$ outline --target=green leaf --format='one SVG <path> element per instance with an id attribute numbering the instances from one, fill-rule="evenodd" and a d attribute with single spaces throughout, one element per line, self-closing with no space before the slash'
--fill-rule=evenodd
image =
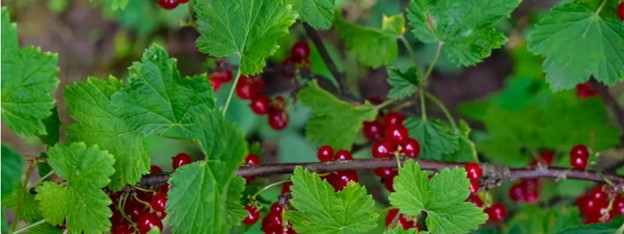
<path id="1" fill-rule="evenodd" d="M 28 232 L 30 234 L 62 234 L 63 232 L 63 230 L 51 225 L 47 223 L 43 223 L 43 224 L 38 225 L 29 229 Z"/>
<path id="2" fill-rule="evenodd" d="M 2 205 L 7 207 L 11 209 L 15 213 L 19 213 L 19 218 L 31 223 L 43 219 L 39 212 L 38 208 L 40 203 L 35 200 L 35 195 L 28 192 L 24 193 L 21 206 L 18 212 L 18 205 L 20 198 L 20 192 L 17 193 L 13 193 L 9 195 L 2 198 Z M 20 188 L 19 186 L 15 188 Z"/>
<path id="3" fill-rule="evenodd" d="M 408 118 L 404 124 L 412 137 L 419 141 L 421 147 L 420 158 L 428 159 L 441 160 L 443 155 L 456 153 L 459 148 L 458 136 L 454 134 L 452 129 L 445 125 L 441 121 L 434 119 L 423 120 L 418 118 Z"/>
<path id="4" fill-rule="evenodd" d="M 69 126 L 66 133 L 70 141 L 81 142 L 91 145 L 98 145 L 102 150 L 106 150 L 115 157 L 115 172 L 111 177 L 111 182 L 109 186 L 112 190 L 116 191 L 128 184 L 136 184 L 143 174 L 149 173 L 150 157 L 144 139 L 144 135 L 140 133 L 126 121 L 116 109 L 111 99 L 114 94 L 124 89 L 125 85 L 119 80 L 112 76 L 105 80 L 91 77 L 86 80 L 66 87 L 63 94 L 68 106 L 68 114 L 78 122 Z"/>
<path id="5" fill-rule="evenodd" d="M 409 229 L 407 230 L 403 229 L 399 224 L 392 229 L 387 230 L 386 234 L 415 234 L 422 233 L 424 232 L 419 232 L 418 229 L 414 228 Z"/>
<path id="6" fill-rule="evenodd" d="M 144 52 L 141 62 L 134 63 L 129 69 L 128 88 L 117 93 L 112 96 L 113 102 L 124 119 L 134 128 L 139 128 L 142 133 L 148 135 L 157 135 L 164 134 L 170 130 L 178 130 L 182 132 L 183 136 L 188 138 L 192 131 L 192 126 L 190 110 L 195 107 L 214 107 L 213 91 L 206 78 L 202 76 L 182 78 L 177 68 L 175 59 L 169 57 L 165 49 L 155 43 Z"/>
<path id="7" fill-rule="evenodd" d="M 215 110 L 198 110 L 200 114 L 195 115 L 196 128 L 195 137 L 199 140 L 202 151 L 207 157 L 207 161 L 197 162 L 178 168 L 168 181 L 172 186 L 168 193 L 168 201 L 166 205 L 167 213 L 174 233 L 227 233 L 228 228 L 240 224 L 246 213 L 239 201 L 241 199 L 244 188 L 244 181 L 239 177 L 234 175 L 235 170 L 241 164 L 246 153 L 246 147 L 243 135 L 230 123 L 225 120 L 220 112 Z"/>
<path id="8" fill-rule="evenodd" d="M 392 205 L 397 207 L 402 214 L 417 216 L 423 211 L 427 213 L 426 223 L 429 231 L 433 233 L 467 233 L 472 230 L 475 230 L 487 220 L 487 215 L 482 210 L 471 203 L 465 201 L 469 194 L 469 182 L 466 177 L 466 173 L 463 168 L 445 169 L 436 174 L 429 180 L 426 172 L 422 171 L 418 164 L 412 160 L 408 160 L 399 170 L 398 175 L 394 180 L 394 188 L 396 192 L 390 194 L 389 199 Z"/>
<path id="9" fill-rule="evenodd" d="M 507 86 L 503 91 L 490 97 L 486 103 L 486 109 L 481 120 L 488 134 L 486 138 L 476 142 L 478 150 L 491 161 L 502 165 L 515 167 L 526 166 L 533 157 L 527 153 L 527 149 L 537 150 L 542 149 L 569 149 L 578 144 L 593 145 L 593 150 L 599 151 L 613 147 L 619 142 L 619 133 L 618 128 L 611 124 L 603 101 L 598 98 L 578 99 L 573 91 L 566 92 L 552 93 L 543 81 L 521 77 L 509 78 Z M 575 129 L 567 132 L 561 135 L 561 129 Z"/>
<path id="10" fill-rule="evenodd" d="M 265 60 L 279 48 L 278 40 L 288 34 L 288 28 L 296 21 L 297 13 L 293 10 L 291 5 L 285 5 L 283 1 L 265 0 L 198 0 L 194 6 L 197 17 L 200 35 L 196 43 L 200 51 L 216 57 L 225 57 L 236 54 L 240 57 L 240 72 L 245 75 L 260 73 L 265 65 Z"/>
<path id="11" fill-rule="evenodd" d="M 59 142 L 60 136 L 60 127 L 61 123 L 59 117 L 57 107 L 53 107 L 50 111 L 51 111 L 51 115 L 47 117 L 47 118 L 43 120 L 43 124 L 45 125 L 46 131 L 46 135 L 44 136 L 40 136 L 40 138 L 43 142 L 49 146 L 55 145 L 55 144 Z"/>
<path id="12" fill-rule="evenodd" d="M 618 231 L 624 221 L 624 216 L 617 216 L 609 223 L 603 223 L 588 225 L 582 225 L 575 227 L 569 228 L 562 231 L 557 232 L 557 234 L 584 234 L 588 233 L 597 234 L 607 234 L 618 233 Z"/>
<path id="13" fill-rule="evenodd" d="M 302 21 L 309 24 L 311 26 L 316 29 L 329 29 L 331 26 L 334 19 L 334 14 L 335 0 L 289 0 L 289 2 L 293 7 L 299 14 Z"/>
<path id="14" fill-rule="evenodd" d="M 22 156 L 15 152 L 6 145 L 2 144 L 1 149 L 1 188 L 1 196 L 4 197 L 9 195 L 13 193 L 16 187 L 21 187 L 19 186 L 24 167 L 24 163 L 22 159 Z"/>
<path id="15" fill-rule="evenodd" d="M 511 229 L 518 229 L 522 233 L 556 233 L 559 231 L 572 227 L 582 225 L 581 220 L 581 215 L 577 207 L 567 206 L 547 208 L 530 205 L 523 206 L 515 212 L 513 217 L 506 222 L 506 233 L 510 233 Z"/>
<path id="16" fill-rule="evenodd" d="M 474 142 L 469 137 L 471 130 L 469 126 L 464 120 L 460 120 L 458 126 L 459 133 L 458 136 L 458 147 L 456 151 L 449 154 L 445 154 L 441 157 L 445 160 L 461 162 L 474 161 L 478 158 L 477 153 L 476 146 Z"/>
<path id="17" fill-rule="evenodd" d="M 504 34 L 495 29 L 496 24 L 502 19 L 507 18 L 520 2 L 519 0 L 466 0 L 462 1 L 448 0 L 411 0 L 408 9 L 407 15 L 412 31 L 416 38 L 425 43 L 444 43 L 443 53 L 454 64 L 463 66 L 474 65 L 490 55 L 492 49 L 499 48 L 508 40 Z"/>
<path id="18" fill-rule="evenodd" d="M 306 128 L 306 136 L 308 140 L 317 146 L 325 145 L 329 145 L 336 149 L 343 149 L 350 150 L 358 133 L 361 129 L 364 121 L 371 121 L 377 116 L 377 109 L 369 103 L 358 106 L 354 106 L 348 103 L 341 101 L 330 93 L 320 88 L 316 82 L 311 82 L 309 86 L 301 90 L 297 96 L 301 103 L 311 109 L 312 115 L 309 119 Z"/>
<path id="19" fill-rule="evenodd" d="M 404 19 L 402 15 L 398 14 L 384 19 L 382 30 L 364 27 L 346 22 L 342 17 L 337 17 L 335 21 L 336 25 L 336 29 L 341 38 L 345 41 L 345 47 L 350 51 L 356 54 L 360 63 L 375 68 L 385 65 L 391 64 L 398 56 L 398 48 L 397 39 L 402 35 L 403 31 L 397 31 L 397 25 L 404 25 Z"/>
<path id="20" fill-rule="evenodd" d="M 402 99 L 408 97 L 412 95 L 417 91 L 418 87 L 420 81 L 418 77 L 418 69 L 414 66 L 412 66 L 405 70 L 394 67 L 389 67 L 387 73 L 388 71 L 388 83 L 390 84 L 391 88 L 387 96 L 392 99 Z"/>
<path id="21" fill-rule="evenodd" d="M 1 65 L 6 69 L 1 69 L 1 108 L 2 122 L 16 133 L 22 136 L 31 137 L 46 134 L 46 128 L 42 121 L 51 115 L 50 109 L 54 108 L 54 99 L 53 94 L 59 82 L 55 75 L 59 70 L 57 66 L 58 58 L 56 54 L 47 53 L 41 52 L 40 48 L 30 47 L 26 47 L 20 48 L 18 45 L 16 25 L 10 23 L 9 13 L 6 7 L 3 7 L 1 20 L 2 26 Z"/>
<path id="22" fill-rule="evenodd" d="M 371 195 L 367 194 L 366 188 L 351 181 L 342 191 L 335 192 L 333 188 L 327 181 L 323 180 L 315 173 L 312 173 L 297 166 L 292 177 L 293 184 L 291 188 L 292 198 L 289 203 L 297 210 L 287 211 L 285 217 L 292 223 L 294 230 L 301 234 L 312 233 L 361 233 L 369 230 L 375 227 L 378 216 L 374 209 L 374 202 Z"/>
<path id="23" fill-rule="evenodd" d="M 614 18 L 602 17 L 584 4 L 568 4 L 555 8 L 538 22 L 528 36 L 528 49 L 533 53 L 546 57 L 544 61 L 544 69 L 547 81 L 553 90 L 573 89 L 577 84 L 587 81 L 591 76 L 608 85 L 613 85 L 619 81 L 624 80 L 624 57 L 620 54 L 624 49 L 624 29 L 620 20 Z"/>
<path id="24" fill-rule="evenodd" d="M 82 142 L 69 144 L 58 144 L 48 150 L 48 163 L 60 177 L 67 181 L 63 186 L 52 182 L 45 182 L 36 189 L 37 193 L 35 199 L 40 202 L 39 210 L 46 221 L 53 225 L 63 224 L 64 219 L 68 231 L 74 233 L 100 233 L 110 230 L 111 225 L 109 218 L 112 214 L 109 207 L 111 200 L 102 189 L 110 182 L 109 178 L 114 172 L 113 166 L 114 162 L 113 156 L 104 151 L 100 150 L 95 146 L 88 147 Z"/>

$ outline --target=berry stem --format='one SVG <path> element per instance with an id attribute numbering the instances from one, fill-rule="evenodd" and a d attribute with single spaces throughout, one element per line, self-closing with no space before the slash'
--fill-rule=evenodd
<path id="1" fill-rule="evenodd" d="M 424 93 L 425 93 L 423 89 L 422 88 L 419 92 L 420 96 L 421 116 L 422 119 L 425 123 L 427 120 L 427 116 L 426 111 L 425 100 Z"/>
<path id="2" fill-rule="evenodd" d="M 428 99 L 434 103 L 442 111 L 446 117 L 452 128 L 455 133 L 458 133 L 459 130 L 458 129 L 456 123 L 454 119 L 447 108 L 446 107 L 437 97 L 432 94 L 428 92 L 426 92 L 425 95 Z"/>
<path id="3" fill-rule="evenodd" d="M 290 181 L 290 179 L 286 179 L 288 180 L 284 180 L 272 183 L 265 186 L 250 197 L 253 199 L 255 199 L 258 195 L 267 190 L 271 188 L 285 183 Z"/>
<path id="4" fill-rule="evenodd" d="M 40 184 L 46 179 L 53 174 L 54 174 L 54 172 L 52 169 L 51 171 L 29 186 L 31 188 L 33 188 Z"/>
<path id="5" fill-rule="evenodd" d="M 28 187 L 28 183 L 33 172 L 37 164 L 37 161 L 32 161 L 30 164 L 23 182 L 23 186 L 22 186 L 20 191 L 19 198 L 16 211 L 21 211 L 22 206 L 27 187 Z M 15 212 L 14 220 L 11 226 L 11 233 L 13 233 L 19 220 L 19 216 L 20 212 Z"/>
<path id="6" fill-rule="evenodd" d="M 36 222 L 29 224 L 29 225 L 22 228 L 12 233 L 15 234 L 16 234 L 27 231 L 28 230 L 41 224 L 45 223 L 45 220 L 43 219 L 41 220 L 40 220 Z"/>
<path id="7" fill-rule="evenodd" d="M 227 112 L 229 106 L 235 90 L 241 74 L 240 65 L 239 68 L 238 67 L 237 72 L 234 78 L 234 81 L 231 88 L 227 99 L 225 104 L 223 108 L 223 115 L 225 116 Z"/>
<path id="8" fill-rule="evenodd" d="M 599 15 L 599 14 L 608 1 L 609 0 L 603 0 L 601 4 L 597 9 L 595 13 L 596 16 Z"/>

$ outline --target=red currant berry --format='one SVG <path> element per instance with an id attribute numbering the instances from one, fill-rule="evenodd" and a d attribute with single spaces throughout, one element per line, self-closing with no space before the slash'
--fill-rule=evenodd
<path id="1" fill-rule="evenodd" d="M 159 5 L 164 9 L 170 10 L 176 8 L 178 6 L 179 2 L 178 0 L 158 0 Z"/>
<path id="2" fill-rule="evenodd" d="M 398 220 L 401 225 L 401 227 L 405 230 L 413 228 L 418 228 L 416 229 L 420 230 L 420 228 L 417 224 L 417 223 L 410 219 L 408 220 L 405 215 L 401 214 L 400 214 L 398 209 L 390 209 L 386 217 L 385 222 L 386 226 L 389 227 L 395 219 L 398 214 L 399 216 Z"/>
<path id="3" fill-rule="evenodd" d="M 470 180 L 470 186 L 469 188 L 470 194 L 476 194 L 478 191 L 480 187 L 478 181 L 472 180 Z"/>
<path id="4" fill-rule="evenodd" d="M 526 199 L 525 200 L 526 189 L 523 183 L 519 182 L 521 183 L 517 183 L 511 186 L 509 190 L 509 196 L 512 201 L 517 202 L 525 201 Z"/>
<path id="5" fill-rule="evenodd" d="M 619 4 L 617 8 L 617 11 L 618 15 L 621 20 L 624 20 L 624 2 L 623 2 L 619 3 Z"/>
<path id="6" fill-rule="evenodd" d="M 240 76 L 238 81 L 236 85 L 236 93 L 239 98 L 247 100 L 252 98 L 255 94 L 255 90 L 253 90 L 253 83 L 252 79 L 246 76 Z"/>
<path id="7" fill-rule="evenodd" d="M 245 210 L 246 210 L 248 214 L 246 218 L 242 222 L 246 225 L 252 225 L 256 223 L 260 218 L 260 213 L 258 209 L 254 206 L 248 206 L 245 206 Z"/>
<path id="8" fill-rule="evenodd" d="M 123 223 L 123 222 L 127 222 L 123 217 L 119 211 L 116 207 L 111 207 L 112 215 L 110 219 L 109 219 L 113 227 L 114 227 Z"/>
<path id="9" fill-rule="evenodd" d="M 189 164 L 193 161 L 192 160 L 190 156 L 188 154 L 184 153 L 179 153 L 174 157 L 172 162 L 172 166 L 174 170 L 184 165 Z"/>
<path id="10" fill-rule="evenodd" d="M 464 167 L 467 173 L 467 176 L 470 180 L 477 181 L 482 177 L 482 170 L 479 165 L 479 164 L 472 162 L 466 163 Z"/>
<path id="11" fill-rule="evenodd" d="M 185 3 L 186 3 L 190 0 L 179 0 L 179 2 L 180 4 Z"/>
<path id="12" fill-rule="evenodd" d="M 596 205 L 600 207 L 604 207 L 608 206 L 609 202 L 609 195 L 601 188 L 603 187 L 595 187 L 590 191 L 589 196 L 590 199 L 595 202 Z"/>
<path id="13" fill-rule="evenodd" d="M 258 165 L 260 164 L 260 160 L 259 156 L 253 153 L 249 153 L 245 158 L 245 164 L 250 165 Z"/>
<path id="14" fill-rule="evenodd" d="M 400 142 L 401 149 L 401 153 L 407 157 L 412 158 L 417 158 L 419 154 L 420 150 L 420 146 L 418 141 L 412 138 L 408 138 Z"/>
<path id="15" fill-rule="evenodd" d="M 289 120 L 288 112 L 282 110 L 271 108 L 269 111 L 269 115 L 268 120 L 269 124 L 273 129 L 277 130 L 281 130 L 287 127 Z"/>
<path id="16" fill-rule="evenodd" d="M 162 185 L 160 188 L 160 193 L 167 194 L 167 193 L 171 188 L 171 184 L 167 184 L 169 183 Z"/>
<path id="17" fill-rule="evenodd" d="M 323 145 L 325 146 L 320 147 L 318 151 L 317 152 L 317 157 L 320 162 L 327 162 L 332 160 L 334 156 L 334 151 L 332 147 L 328 145 Z"/>
<path id="18" fill-rule="evenodd" d="M 393 168 L 377 168 L 373 170 L 374 174 L 382 178 L 392 178 L 397 175 L 397 169 Z"/>
<path id="19" fill-rule="evenodd" d="M 397 112 L 391 112 L 387 114 L 384 119 L 384 124 L 387 125 L 402 125 L 405 118 L 403 115 Z"/>
<path id="20" fill-rule="evenodd" d="M 402 125 L 388 125 L 386 126 L 385 127 L 385 137 L 395 142 L 399 143 L 404 140 L 410 137 L 407 129 Z"/>
<path id="21" fill-rule="evenodd" d="M 480 197 L 475 195 L 472 195 L 468 197 L 466 201 L 470 202 L 474 204 L 475 204 L 476 207 L 481 207 L 483 206 L 483 202 Z"/>
<path id="22" fill-rule="evenodd" d="M 371 96 L 373 97 L 368 97 L 367 99 L 370 103 L 374 105 L 378 105 L 384 102 L 384 98 L 383 98 L 379 96 Z"/>
<path id="23" fill-rule="evenodd" d="M 505 218 L 506 214 L 506 208 L 503 204 L 499 203 L 494 203 L 489 207 L 484 209 L 484 212 L 488 214 L 489 220 L 489 221 L 496 222 L 501 221 Z"/>
<path id="24" fill-rule="evenodd" d="M 530 164 L 530 166 L 535 166 L 539 163 L 546 166 L 550 166 L 551 165 L 554 158 L 554 152 L 549 150 L 541 150 L 539 159 L 534 159 Z"/>
<path id="25" fill-rule="evenodd" d="M 385 188 L 389 191 L 391 192 L 395 192 L 393 185 L 394 176 L 392 176 L 390 177 L 381 179 L 383 183 Z"/>
<path id="26" fill-rule="evenodd" d="M 152 197 L 150 201 L 150 205 L 154 211 L 159 212 L 165 212 L 165 206 L 167 201 L 167 197 L 166 193 L 159 193 Z"/>
<path id="27" fill-rule="evenodd" d="M 141 234 L 147 233 L 153 229 L 154 228 L 158 228 L 162 231 L 163 227 L 161 219 L 155 214 L 149 212 L 145 212 L 140 215 L 136 224 L 138 229 Z"/>
<path id="28" fill-rule="evenodd" d="M 570 153 L 570 163 L 574 169 L 583 170 L 585 169 L 587 165 L 587 161 L 589 157 L 589 152 L 586 146 L 584 145 L 580 145 L 580 144 L 573 147 Z"/>
<path id="29" fill-rule="evenodd" d="M 337 160 L 352 160 L 353 158 L 351 152 L 350 152 L 346 150 L 340 150 L 334 155 L 334 159 Z"/>
<path id="30" fill-rule="evenodd" d="M 611 216 L 624 215 L 624 196 L 623 194 L 619 194 L 615 196 L 612 206 L 611 212 Z"/>
<path id="31" fill-rule="evenodd" d="M 269 111 L 270 106 L 271 102 L 269 97 L 263 95 L 259 95 L 252 98 L 250 103 L 249 105 L 252 111 L 258 115 L 263 115 L 268 113 Z"/>
<path id="32" fill-rule="evenodd" d="M 394 220 L 397 214 L 398 215 L 399 213 L 399 209 L 394 208 L 389 210 L 385 220 L 385 225 L 388 227 Z"/>
<path id="33" fill-rule="evenodd" d="M 209 80 L 213 89 L 213 90 L 218 91 L 222 84 L 220 80 L 215 78 L 211 77 Z"/>
<path id="34" fill-rule="evenodd" d="M 114 225 L 113 226 L 110 231 L 111 234 L 130 234 L 134 233 L 134 229 L 127 221 L 123 220 L 121 223 Z"/>
<path id="35" fill-rule="evenodd" d="M 286 182 L 282 185 L 281 194 L 283 194 L 287 193 L 291 191 L 291 189 L 290 189 L 293 184 L 292 181 L 287 181 L 289 182 Z"/>
<path id="36" fill-rule="evenodd" d="M 348 170 L 350 171 L 338 171 L 335 173 L 330 175 L 328 179 L 328 182 L 333 186 L 336 191 L 340 191 L 341 190 L 351 181 L 358 182 L 359 178 L 356 172 L 354 171 Z"/>
<path id="37" fill-rule="evenodd" d="M 163 171 L 160 167 L 155 165 L 151 165 L 150 168 L 150 173 L 162 173 Z"/>
<path id="38" fill-rule="evenodd" d="M 599 95 L 598 94 L 598 93 L 594 87 L 593 87 L 588 83 L 581 83 L 576 86 L 576 96 L 579 98 L 587 98 L 595 96 Z"/>
<path id="39" fill-rule="evenodd" d="M 305 40 L 301 40 L 294 44 L 291 49 L 291 60 L 296 63 L 300 63 L 308 59 L 308 58 L 310 54 L 310 48 L 308 44 Z"/>
<path id="40" fill-rule="evenodd" d="M 395 152 L 397 151 L 397 144 L 387 139 L 381 139 L 374 142 L 371 149 L 372 151 L 372 156 L 376 158 L 382 158 L 393 157 Z"/>
<path id="41" fill-rule="evenodd" d="M 588 213 L 594 211 L 601 209 L 600 208 L 590 197 L 589 195 L 584 195 L 577 198 L 576 203 L 579 209 L 582 213 Z"/>
<path id="42" fill-rule="evenodd" d="M 376 120 L 371 122 L 365 121 L 363 124 L 363 133 L 365 137 L 369 140 L 373 140 L 381 138 L 384 130 L 384 126 L 383 125 L 380 121 Z"/>
<path id="43" fill-rule="evenodd" d="M 141 214 L 145 211 L 146 207 L 142 204 L 130 198 L 128 198 L 127 202 L 126 200 L 125 209 L 124 207 L 125 214 L 129 216 L 131 220 L 136 221 L 140 214 Z"/>

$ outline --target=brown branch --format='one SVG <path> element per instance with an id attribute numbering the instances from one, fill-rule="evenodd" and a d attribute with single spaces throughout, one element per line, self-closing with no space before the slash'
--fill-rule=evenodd
<path id="1" fill-rule="evenodd" d="M 267 164 L 256 166 L 244 166 L 238 169 L 236 174 L 240 176 L 257 176 L 292 173 L 296 166 L 300 166 L 314 172 L 326 172 L 348 170 L 371 170 L 377 168 L 397 168 L 397 163 L 395 159 L 358 159 L 349 161 L 336 161 L 321 163 L 295 163 L 273 164 Z M 508 181 L 517 179 L 541 177 L 563 179 L 569 179 L 586 180 L 598 182 L 604 182 L 604 180 L 596 171 L 583 171 L 566 168 L 533 168 L 529 169 L 517 168 L 508 168 L 497 166 L 490 164 L 482 164 L 484 171 L 484 179 L 491 181 Z M 169 174 L 163 173 L 158 174 L 151 174 L 143 177 L 139 183 L 139 187 L 156 187 L 165 183 L 169 179 Z M 422 169 L 439 171 L 445 168 L 449 168 L 458 166 L 463 167 L 462 163 L 445 162 L 426 160 L 416 160 Z M 624 177 L 616 175 L 605 175 L 604 177 L 614 184 L 620 190 L 624 190 Z"/>
<path id="2" fill-rule="evenodd" d="M 339 71 L 335 63 L 329 54 L 322 40 L 318 34 L 316 30 L 306 23 L 303 23 L 306 32 L 310 39 L 312 40 L 316 47 L 324 62 L 336 80 L 342 93 L 351 99 L 355 100 L 354 96 L 349 89 L 347 80 L 345 75 Z"/>

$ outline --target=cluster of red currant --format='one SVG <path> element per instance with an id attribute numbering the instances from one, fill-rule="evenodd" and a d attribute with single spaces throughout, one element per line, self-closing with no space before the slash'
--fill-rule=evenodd
<path id="1" fill-rule="evenodd" d="M 385 220 L 385 226 L 391 228 L 397 225 L 397 220 L 401 227 L 405 230 L 415 228 L 419 231 L 421 231 L 421 227 L 418 225 L 416 217 L 404 215 L 405 214 L 400 214 L 398 209 L 393 208 L 389 210 Z M 398 214 L 398 219 L 397 217 Z"/>
<path id="2" fill-rule="evenodd" d="M 624 194 L 615 194 L 611 196 L 605 190 L 603 186 L 599 186 L 594 188 L 587 193 L 577 198 L 576 202 L 579 209 L 583 215 L 583 220 L 585 224 L 589 224 L 601 222 L 609 222 L 613 217 L 624 214 Z"/>
<path id="3" fill-rule="evenodd" d="M 509 196 L 512 201 L 519 202 L 525 202 L 531 204 L 537 203 L 539 199 L 540 185 L 538 178 L 528 178 L 516 183 L 510 187 L 509 192 Z M 534 159 L 529 165 L 531 167 L 535 167 L 538 165 L 546 166 L 547 167 L 551 165 L 554 158 L 554 152 L 549 150 L 541 150 L 540 154 L 538 159 Z"/>
<path id="4" fill-rule="evenodd" d="M 310 52 L 310 48 L 308 44 L 305 40 L 300 40 L 291 47 L 290 56 L 286 58 L 280 63 L 281 67 L 280 71 L 282 76 L 288 79 L 292 79 L 296 76 L 297 72 L 301 71 L 301 68 L 307 68 L 308 70 L 312 67 L 309 61 Z"/>
<path id="5" fill-rule="evenodd" d="M 190 0 L 158 0 L 159 5 L 164 9 L 170 10 L 175 8 L 180 4 L 186 3 Z"/>
<path id="6" fill-rule="evenodd" d="M 268 214 L 264 218 L 262 222 L 261 228 L 264 233 L 269 234 L 297 234 L 292 228 L 291 224 L 283 222 L 282 216 L 283 208 L 280 204 L 276 202 L 271 205 Z M 253 201 L 252 204 L 245 206 L 248 216 L 243 220 L 243 224 L 248 225 L 252 225 L 256 223 L 260 218 L 260 213 L 259 209 Z M 282 195 L 290 192 L 290 187 L 292 184 L 290 181 L 285 183 L 284 182 L 281 192 Z"/>
<path id="7" fill-rule="evenodd" d="M 112 201 L 110 208 L 113 214 L 110 220 L 112 224 L 111 234 L 128 234 L 135 233 L 135 229 L 140 233 L 146 233 L 156 227 L 163 231 L 162 219 L 166 217 L 165 207 L 167 200 L 167 191 L 171 188 L 170 184 L 166 184 L 158 188 L 151 190 L 139 190 L 123 194 L 120 192 L 112 193 L 110 197 Z M 173 158 L 172 163 L 174 170 L 186 164 L 190 164 L 192 160 L 190 156 L 184 153 L 180 153 Z M 159 166 L 152 165 L 150 169 L 150 173 L 162 173 L 163 171 Z"/>
<path id="8" fill-rule="evenodd" d="M 282 130 L 288 125 L 289 119 L 288 113 L 285 109 L 287 103 L 285 98 L 281 96 L 276 97 L 272 100 L 267 96 L 263 94 L 265 90 L 265 81 L 259 76 L 241 76 L 236 87 L 236 93 L 239 98 L 246 100 L 251 100 L 249 107 L 255 113 L 259 115 L 268 115 L 268 122 L 271 127 L 276 130 Z"/>
<path id="9" fill-rule="evenodd" d="M 340 171 L 334 172 L 322 177 L 322 178 L 327 180 L 334 188 L 337 192 L 341 190 L 351 181 L 358 182 L 359 180 L 358 174 L 352 170 L 345 171 Z M 317 157 L 320 162 L 326 162 L 334 160 L 353 160 L 351 152 L 344 150 L 339 150 L 334 155 L 334 149 L 330 146 L 324 144 L 317 152 Z"/>
<path id="10" fill-rule="evenodd" d="M 215 68 L 213 69 L 209 78 L 212 87 L 215 91 L 219 90 L 222 85 L 222 84 L 230 82 L 233 78 L 233 74 L 231 70 L 228 68 L 228 64 L 222 60 L 218 60 L 215 65 Z"/>
<path id="11" fill-rule="evenodd" d="M 477 193 L 479 190 L 479 181 L 483 175 L 481 167 L 477 163 L 471 162 L 464 165 L 465 170 L 467 173 L 467 177 L 470 181 L 470 185 L 469 189 L 470 191 L 470 195 L 466 201 L 472 202 L 478 207 L 483 207 L 484 203 L 478 195 Z M 502 221 L 505 217 L 507 212 L 506 208 L 503 204 L 498 202 L 495 202 L 484 208 L 484 212 L 488 215 L 488 222 L 497 222 Z"/>

